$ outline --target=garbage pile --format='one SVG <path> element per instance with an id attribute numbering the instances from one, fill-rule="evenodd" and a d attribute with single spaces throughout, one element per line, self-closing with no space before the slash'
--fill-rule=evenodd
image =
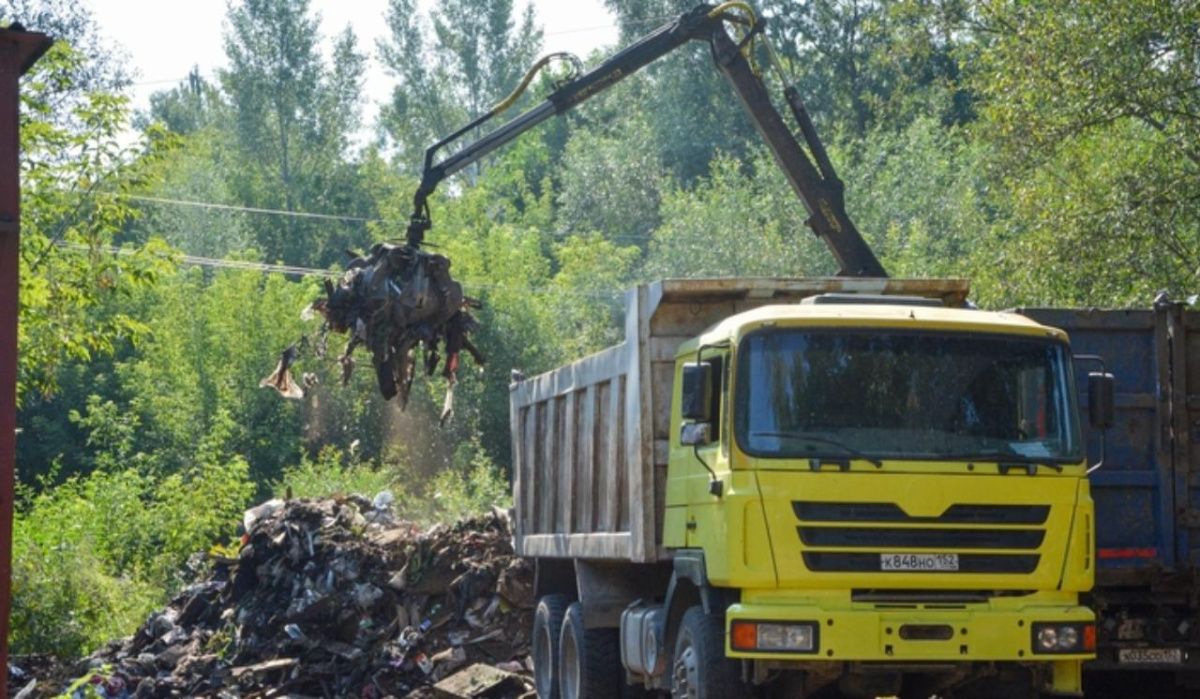
<path id="1" fill-rule="evenodd" d="M 150 618 L 132 637 L 108 644 L 78 667 L 83 683 L 68 688 L 65 695 L 142 698 L 194 696 L 237 697 L 505 697 L 532 696 L 529 638 L 534 591 L 531 566 L 513 555 L 508 518 L 503 512 L 426 530 L 393 518 L 386 493 L 373 502 L 361 496 L 323 500 L 272 500 L 246 512 L 242 545 L 236 556 L 217 557 L 210 571 Z"/>

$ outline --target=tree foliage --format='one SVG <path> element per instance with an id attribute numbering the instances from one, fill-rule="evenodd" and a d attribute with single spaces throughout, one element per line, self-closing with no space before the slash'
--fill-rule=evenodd
<path id="1" fill-rule="evenodd" d="M 979 93 L 988 129 L 978 133 L 997 148 L 999 201 L 1005 215 L 996 226 L 1001 276 L 999 297 L 1078 303 L 1135 303 L 1147 300 L 1153 290 L 1167 288 L 1184 295 L 1194 287 L 1200 267 L 1200 225 L 1195 204 L 1200 198 L 1200 92 L 1195 88 L 1200 80 L 1200 7 L 1196 3 L 1147 0 L 1141 2 L 1049 3 L 980 2 L 974 24 L 984 41 L 969 84 Z M 1037 272 L 1029 267 L 1030 258 L 1040 262 Z M 1079 250 L 1091 253 L 1081 260 Z"/>
<path id="2" fill-rule="evenodd" d="M 447 0 L 436 5 L 426 17 L 420 14 L 415 0 L 389 0 L 386 18 L 390 36 L 378 44 L 383 63 L 396 80 L 390 102 L 382 106 L 381 127 L 396 149 L 396 163 L 407 172 L 420 172 L 426 148 L 495 105 L 516 86 L 541 49 L 541 30 L 535 26 L 532 6 L 527 6 L 517 23 L 513 0 Z"/>
<path id="3" fill-rule="evenodd" d="M 328 65 L 319 52 L 319 27 L 305 0 L 247 0 L 230 8 L 225 47 L 230 66 L 221 73 L 221 82 L 231 104 L 238 155 L 236 175 L 230 179 L 234 194 L 247 206 L 296 212 L 349 211 L 361 215 L 363 201 L 355 195 L 355 168 L 344 159 L 359 122 L 360 84 L 364 58 L 358 51 L 356 38 L 349 27 L 335 39 Z M 363 243 L 361 226 L 288 216 L 252 220 L 256 243 L 267 258 L 297 265 L 314 259 L 325 265 L 340 257 L 345 246 Z"/>
<path id="4" fill-rule="evenodd" d="M 153 281 L 169 267 L 163 247 L 152 241 L 140 248 L 129 248 L 115 255 L 110 248 L 126 225 L 140 213 L 122 196 L 146 184 L 149 172 L 170 148 L 170 139 L 153 129 L 140 144 L 123 146 L 118 136 L 128 112 L 126 98 L 101 90 L 82 90 L 69 102 L 70 119 L 53 116 L 61 94 L 74 91 L 65 86 L 88 60 L 65 41 L 55 44 L 27 79 L 22 97 L 21 133 L 23 204 L 20 268 L 20 302 L 18 390 L 21 399 L 54 391 L 56 369 L 66 360 L 87 361 L 98 354 L 110 353 L 122 338 L 136 337 L 145 330 L 144 323 L 105 301 L 127 295 Z"/>

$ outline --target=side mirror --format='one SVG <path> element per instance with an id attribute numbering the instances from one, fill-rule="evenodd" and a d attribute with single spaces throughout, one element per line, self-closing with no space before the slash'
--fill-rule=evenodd
<path id="1" fill-rule="evenodd" d="M 1114 424 L 1115 403 L 1114 396 L 1114 378 L 1112 374 L 1101 372 L 1089 372 L 1088 377 L 1088 402 L 1089 422 L 1091 427 L 1101 430 L 1106 430 Z"/>
<path id="2" fill-rule="evenodd" d="M 682 370 L 681 403 L 681 415 L 683 419 L 707 424 L 712 418 L 710 411 L 712 402 L 712 380 L 713 368 L 710 363 L 684 363 Z"/>
<path id="3" fill-rule="evenodd" d="M 681 426 L 680 443 L 684 446 L 703 446 L 711 443 L 711 427 L 709 423 L 699 422 L 686 422 Z"/>

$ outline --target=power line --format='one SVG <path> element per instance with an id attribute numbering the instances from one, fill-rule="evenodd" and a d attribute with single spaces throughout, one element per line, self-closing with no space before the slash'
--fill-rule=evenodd
<path id="1" fill-rule="evenodd" d="M 234 211 L 259 214 L 284 216 L 324 220 L 330 220 L 359 223 L 367 223 L 381 219 L 352 216 L 252 207 L 205 202 L 190 200 L 183 200 L 140 195 L 124 194 L 124 198 L 134 201 L 185 206 L 189 206 L 219 210 Z"/>
<path id="2" fill-rule="evenodd" d="M 209 268 L 281 274 L 292 276 L 315 276 L 325 278 L 340 278 L 343 273 L 339 271 L 298 266 L 216 258 L 182 254 L 164 254 L 161 256 L 187 265 Z M 540 294 L 564 294 L 590 297 L 601 299 L 612 299 L 624 292 L 618 290 L 594 291 L 486 283 L 467 280 L 460 280 L 464 285 L 474 288 Z M 117 256 L 137 255 L 137 251 L 115 246 L 98 246 L 94 248 L 78 243 L 60 241 L 55 244 L 61 248 L 80 251 L 88 251 L 95 249 Z"/>
<path id="3" fill-rule="evenodd" d="M 129 200 L 168 205 L 188 206 L 226 211 L 313 219 L 332 220 L 355 223 L 383 222 L 383 219 L 301 211 L 293 211 L 206 202 L 127 194 L 120 195 Z M 605 239 L 644 242 L 650 240 L 652 236 L 648 234 L 613 234 L 611 235 L 602 235 Z M 563 239 L 576 235 L 570 231 L 555 231 L 546 233 L 550 238 Z"/>

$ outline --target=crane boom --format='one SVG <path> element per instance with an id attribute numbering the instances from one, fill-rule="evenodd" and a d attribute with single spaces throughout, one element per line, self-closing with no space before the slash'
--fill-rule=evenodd
<path id="1" fill-rule="evenodd" d="M 738 95 L 746 111 L 808 213 L 807 223 L 834 254 L 844 276 L 884 277 L 888 275 L 845 211 L 842 186 L 795 89 L 788 87 L 784 95 L 811 155 L 811 159 L 775 108 L 765 86 L 742 50 L 763 27 L 764 19 L 748 22 L 727 12 L 728 3 L 717 7 L 700 5 L 674 19 L 604 61 L 600 65 L 558 87 L 540 103 L 441 160 L 434 162 L 439 151 L 505 110 L 510 99 L 431 146 L 426 152 L 422 178 L 415 197 L 407 237 L 408 245 L 418 248 L 431 224 L 427 199 L 441 181 L 512 141 L 544 121 L 569 110 L 692 40 L 708 42 L 717 66 Z M 725 24 L 732 21 L 750 25 L 744 37 L 736 43 L 726 31 Z"/>

